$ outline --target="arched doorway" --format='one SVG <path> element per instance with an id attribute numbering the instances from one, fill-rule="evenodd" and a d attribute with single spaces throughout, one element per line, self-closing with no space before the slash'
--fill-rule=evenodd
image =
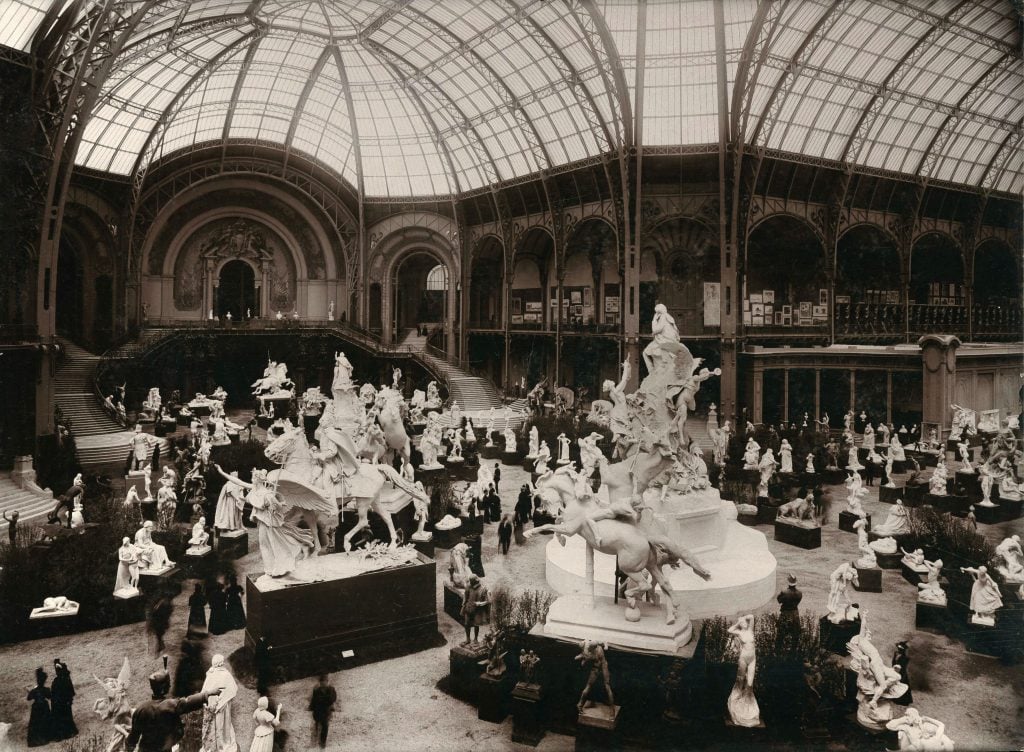
<path id="1" fill-rule="evenodd" d="M 392 294 L 394 337 L 400 342 L 403 332 L 410 329 L 416 329 L 422 325 L 441 325 L 445 322 L 450 282 L 449 270 L 431 254 L 420 251 L 411 254 L 402 260 L 395 268 L 392 284 Z"/>
<path id="2" fill-rule="evenodd" d="M 1015 254 L 1007 243 L 997 239 L 991 239 L 981 244 L 975 252 L 974 259 L 973 292 L 974 296 L 973 329 L 976 334 L 1003 334 L 1018 336 L 1021 330 L 1022 270 L 1020 254 Z"/>
<path id="3" fill-rule="evenodd" d="M 225 317 L 229 312 L 233 318 L 240 319 L 250 314 L 255 317 L 260 315 L 258 298 L 255 281 L 255 272 L 249 264 L 240 260 L 233 260 L 228 262 L 222 267 L 218 276 L 217 301 L 216 315 Z"/>
<path id="4" fill-rule="evenodd" d="M 807 223 L 795 217 L 783 215 L 768 218 L 751 231 L 747 245 L 745 292 L 746 296 L 743 302 L 743 315 L 745 324 L 753 328 L 775 326 L 826 326 L 828 322 L 828 299 L 826 265 L 822 242 Z"/>
<path id="5" fill-rule="evenodd" d="M 473 256 L 470 277 L 469 326 L 473 328 L 498 329 L 503 328 L 504 254 L 500 241 L 491 236 L 483 240 Z"/>
<path id="6" fill-rule="evenodd" d="M 717 246 L 713 247 L 713 237 L 708 227 L 700 222 L 685 218 L 677 218 L 662 222 L 645 234 L 641 260 L 640 310 L 642 322 L 648 323 L 653 316 L 654 305 L 659 302 L 665 304 L 683 335 L 703 335 L 705 326 L 716 326 L 716 318 L 705 322 L 704 309 L 704 284 L 718 282 L 720 275 Z M 652 264 L 656 269 L 654 280 L 650 277 Z"/>
<path id="7" fill-rule="evenodd" d="M 837 256 L 835 316 L 837 334 L 892 334 L 903 331 L 901 266 L 899 254 L 893 240 L 879 228 L 869 225 L 859 225 L 842 234 L 837 245 Z"/>
<path id="8" fill-rule="evenodd" d="M 910 290 L 909 328 L 912 333 L 965 333 L 967 323 L 964 282 L 964 262 L 962 252 L 952 238 L 940 233 L 933 232 L 924 235 L 917 240 L 912 248 L 910 271 Z"/>

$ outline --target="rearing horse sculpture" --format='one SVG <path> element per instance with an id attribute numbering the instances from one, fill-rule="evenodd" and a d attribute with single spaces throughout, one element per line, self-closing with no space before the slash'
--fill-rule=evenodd
<path id="1" fill-rule="evenodd" d="M 578 497 L 572 477 L 567 473 L 552 473 L 536 481 L 538 490 L 547 490 L 557 495 L 563 506 L 558 523 L 538 526 L 524 533 L 528 537 L 536 533 L 550 531 L 559 536 L 581 535 L 593 549 L 616 557 L 619 568 L 634 585 L 626 590 L 627 599 L 634 599 L 638 594 L 652 590 L 653 586 L 644 575 L 645 570 L 668 597 L 666 605 L 666 623 L 673 624 L 681 605 L 661 567 L 666 564 L 675 568 L 684 563 L 705 580 L 710 579 L 710 573 L 704 569 L 692 554 L 665 536 L 649 531 L 645 531 L 633 523 L 609 516 L 609 509 L 602 507 L 593 496 Z"/>

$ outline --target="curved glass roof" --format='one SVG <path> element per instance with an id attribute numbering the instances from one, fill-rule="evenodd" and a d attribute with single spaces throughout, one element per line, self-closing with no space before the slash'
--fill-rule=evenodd
<path id="1" fill-rule="evenodd" d="M 76 162 L 93 169 L 129 176 L 162 156 L 227 139 L 270 142 L 331 167 L 369 196 L 449 195 L 565 165 L 615 149 L 637 133 L 646 147 L 715 147 L 718 141 L 717 49 L 714 0 L 564 0 L 200 0 L 150 3 L 120 0 L 123 16 L 149 6 L 115 63 L 84 133 Z M 1024 83 L 1019 24 L 1011 0 L 803 0 L 769 3 L 760 26 L 757 0 L 721 0 L 729 102 L 744 49 L 748 48 L 749 112 L 741 113 L 746 142 L 766 149 L 1011 192 L 1024 190 L 1021 154 Z M 83 12 L 97 4 L 64 0 L 0 0 L 0 44 L 25 50 L 65 12 Z"/>

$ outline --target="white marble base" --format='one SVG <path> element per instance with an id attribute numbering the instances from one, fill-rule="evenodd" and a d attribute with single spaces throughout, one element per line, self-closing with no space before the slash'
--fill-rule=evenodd
<path id="1" fill-rule="evenodd" d="M 133 470 L 129 470 L 126 476 L 127 478 L 131 478 L 144 477 L 150 473 L 149 468 L 145 466 L 145 468 Z"/>
<path id="2" fill-rule="evenodd" d="M 212 551 L 211 545 L 202 545 L 200 546 L 189 546 L 186 550 L 186 555 L 191 556 L 200 557 L 204 556 Z"/>
<path id="3" fill-rule="evenodd" d="M 917 600 L 920 603 L 930 605 L 945 607 L 948 605 L 946 596 L 940 599 L 936 598 L 927 598 L 921 597 L 920 592 Z"/>
<path id="4" fill-rule="evenodd" d="M 139 576 L 156 576 L 158 577 L 168 573 L 174 568 L 175 564 L 174 562 L 170 562 L 165 566 L 160 568 L 144 569 L 139 569 Z"/>
<path id="5" fill-rule="evenodd" d="M 412 540 L 418 542 L 426 542 L 431 541 L 433 537 L 432 533 L 428 532 L 418 533 L 420 532 L 415 532 L 410 536 Z"/>
<path id="6" fill-rule="evenodd" d="M 225 530 L 219 532 L 219 538 L 237 538 L 241 537 L 246 534 L 247 531 L 244 529 L 237 529 L 233 530 Z"/>
<path id="7" fill-rule="evenodd" d="M 33 608 L 30 615 L 30 620 L 38 620 L 76 616 L 79 611 L 79 606 L 77 605 L 72 608 L 60 610 L 44 610 L 44 607 Z"/>
<path id="8" fill-rule="evenodd" d="M 342 552 L 298 560 L 293 571 L 281 577 L 274 577 L 264 574 L 254 580 L 254 584 L 260 592 L 268 592 L 292 586 L 314 582 L 340 580 L 370 572 L 393 568 L 419 562 L 418 554 L 410 545 L 393 549 L 394 558 L 390 559 L 367 557 L 362 551 Z"/>
<path id="9" fill-rule="evenodd" d="M 420 465 L 417 470 L 424 471 L 428 471 L 443 470 L 445 466 L 439 463 L 435 463 L 430 465 Z"/>
<path id="10" fill-rule="evenodd" d="M 121 600 L 129 600 L 140 596 L 141 594 L 138 588 L 128 587 L 126 588 L 122 588 L 113 592 L 113 598 Z"/>
<path id="11" fill-rule="evenodd" d="M 623 599 L 616 605 L 610 597 L 596 597 L 592 608 L 583 596 L 574 595 L 558 597 L 551 605 L 544 628 L 544 634 L 575 640 L 592 639 L 623 647 L 675 654 L 693 638 L 693 625 L 684 614 L 678 614 L 674 624 L 666 624 L 665 606 L 656 606 L 642 601 L 637 604 L 641 612 L 641 620 L 634 622 L 627 621 L 625 616 L 626 605 Z"/>
<path id="12" fill-rule="evenodd" d="M 994 617 L 988 617 L 980 616 L 976 614 L 972 614 L 970 621 L 973 624 L 977 625 L 995 627 L 995 622 Z"/>

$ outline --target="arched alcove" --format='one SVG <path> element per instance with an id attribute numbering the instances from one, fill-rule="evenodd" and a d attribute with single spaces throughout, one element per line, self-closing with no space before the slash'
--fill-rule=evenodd
<path id="1" fill-rule="evenodd" d="M 881 334 L 903 331 L 901 261 L 895 242 L 887 233 L 874 225 L 858 225 L 843 233 L 837 242 L 835 296 L 836 333 L 864 333 Z"/>
<path id="2" fill-rule="evenodd" d="M 512 328 L 542 329 L 554 327 L 549 312 L 549 300 L 557 296 L 554 276 L 553 239 L 548 232 L 540 228 L 532 228 L 523 234 L 516 246 L 510 297 L 510 324 Z"/>
<path id="3" fill-rule="evenodd" d="M 743 306 L 744 323 L 754 328 L 768 326 L 823 326 L 828 324 L 828 301 L 826 261 L 821 241 L 808 224 L 799 218 L 788 215 L 771 216 L 756 226 L 750 233 L 747 245 L 745 287 Z"/>
<path id="4" fill-rule="evenodd" d="M 56 327 L 58 332 L 78 342 L 84 341 L 86 332 L 84 317 L 85 270 L 82 255 L 83 251 L 72 244 L 69 233 L 62 235 L 59 249 L 55 298 L 56 306 Z"/>
<path id="5" fill-rule="evenodd" d="M 261 316 L 256 270 L 249 262 L 239 259 L 233 259 L 223 264 L 218 271 L 216 295 L 216 315 L 225 317 L 229 314 L 235 319 L 257 317 Z"/>
<path id="6" fill-rule="evenodd" d="M 974 255 L 973 276 L 973 300 L 972 327 L 976 334 L 1004 334 L 1019 340 L 1021 330 L 1022 316 L 1022 260 L 1019 253 L 1015 253 L 1008 244 L 1001 240 L 993 238 L 983 242 L 977 248 Z"/>
<path id="7" fill-rule="evenodd" d="M 654 305 L 659 302 L 664 303 L 675 320 L 681 334 L 702 334 L 706 325 L 716 325 L 717 317 L 713 315 L 706 321 L 704 306 L 705 295 L 704 283 L 717 283 L 720 278 L 718 253 L 710 228 L 701 222 L 686 218 L 674 218 L 660 223 L 644 235 L 641 257 L 640 315 L 642 321 L 649 322 L 653 317 Z M 656 282 L 644 281 L 649 272 L 650 261 L 645 262 L 644 255 L 655 259 L 657 270 Z"/>
<path id="8" fill-rule="evenodd" d="M 446 265 L 431 252 L 421 249 L 413 249 L 403 256 L 393 267 L 392 284 L 392 295 L 394 335 L 399 342 L 404 332 L 417 329 L 422 326 L 433 327 L 444 325 L 446 318 L 448 296 L 451 291 L 451 274 Z"/>
<path id="9" fill-rule="evenodd" d="M 498 329 L 503 327 L 504 254 L 501 241 L 493 236 L 486 236 L 478 245 L 471 262 L 469 300 L 469 327 Z"/>
<path id="10" fill-rule="evenodd" d="M 962 252 L 953 239 L 943 233 L 929 233 L 920 237 L 914 244 L 911 257 L 910 276 L 910 301 L 916 304 L 943 305 L 961 305 L 963 301 L 964 263 Z"/>
<path id="11" fill-rule="evenodd" d="M 618 323 L 618 303 L 621 293 L 615 232 L 604 219 L 590 218 L 577 223 L 568 239 L 564 262 L 564 272 L 562 276 L 563 298 L 569 301 L 568 309 L 563 305 L 563 325 L 578 326 L 590 326 L 598 324 Z M 606 311 L 605 300 L 613 300 L 612 311 Z"/>

